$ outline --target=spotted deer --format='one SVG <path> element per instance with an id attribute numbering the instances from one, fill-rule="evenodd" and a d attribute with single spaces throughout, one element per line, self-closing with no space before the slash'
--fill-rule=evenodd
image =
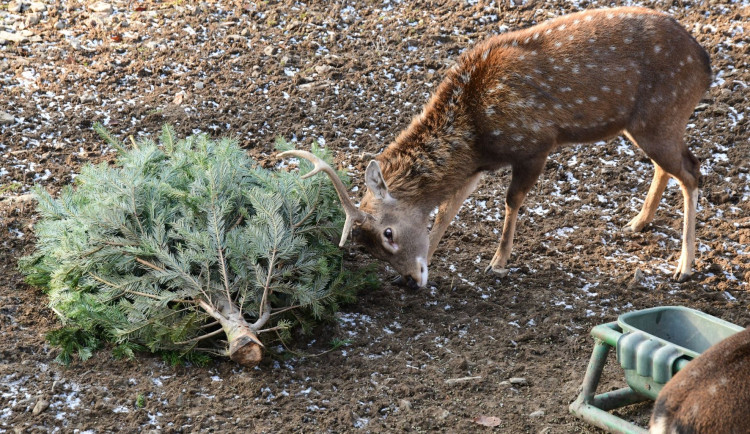
<path id="1" fill-rule="evenodd" d="M 721 434 L 750 433 L 750 327 L 714 345 L 676 374 L 660 392 L 655 403 L 650 425 L 650 434 L 676 434 L 699 433 Z"/>
<path id="2" fill-rule="evenodd" d="M 560 145 L 601 141 L 622 133 L 654 162 L 655 173 L 641 212 L 624 227 L 628 231 L 640 231 L 651 221 L 670 177 L 678 180 L 684 199 L 684 218 L 681 255 L 674 276 L 680 282 L 691 276 L 694 257 L 696 207 L 698 195 L 699 163 L 683 141 L 687 122 L 712 80 L 708 54 L 687 31 L 668 15 L 643 8 L 628 7 L 587 11 L 568 15 L 522 30 L 494 36 L 462 54 L 422 110 L 396 139 L 367 165 L 365 176 L 366 191 L 357 209 L 332 170 L 319 160 L 310 175 L 324 170 L 335 183 L 348 218 L 341 241 L 342 247 L 349 232 L 375 256 L 388 262 L 414 287 L 427 284 L 428 264 L 446 230 L 466 198 L 474 191 L 483 173 L 510 166 L 511 178 L 505 201 L 505 215 L 500 244 L 486 271 L 506 275 L 519 211 L 525 197 L 542 172 L 548 155 Z M 303 151 L 291 151 L 280 154 L 315 160 L 312 155 Z M 430 213 L 438 209 L 432 229 L 428 231 Z"/>

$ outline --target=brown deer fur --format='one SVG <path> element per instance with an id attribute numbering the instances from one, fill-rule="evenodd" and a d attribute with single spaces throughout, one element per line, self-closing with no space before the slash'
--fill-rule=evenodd
<path id="1" fill-rule="evenodd" d="M 682 138 L 689 118 L 711 82 L 709 57 L 700 45 L 670 16 L 643 8 L 630 7 L 589 11 L 565 16 L 525 29 L 492 37 L 461 55 L 417 118 L 367 167 L 366 182 L 368 189 L 362 200 L 352 234 L 375 256 L 389 262 L 398 272 L 420 285 L 426 284 L 428 263 L 447 227 L 466 198 L 472 193 L 484 172 L 510 166 L 512 175 L 506 198 L 506 212 L 500 244 L 488 269 L 504 276 L 510 255 L 519 207 L 544 168 L 548 154 L 562 144 L 600 141 L 623 133 L 653 160 L 656 172 L 641 212 L 627 224 L 626 230 L 639 231 L 651 221 L 670 176 L 676 178 L 682 188 L 685 209 L 681 257 L 674 277 L 681 281 L 691 276 L 695 241 L 695 214 L 698 192 L 699 163 L 687 148 Z M 429 214 L 435 207 L 439 207 L 432 230 L 428 235 Z"/>
<path id="2" fill-rule="evenodd" d="M 746 329 L 713 346 L 675 375 L 664 387 L 657 398 L 651 420 L 650 433 L 655 434 L 667 433 L 682 434 L 705 433 L 716 434 L 750 433 L 750 329 Z"/>

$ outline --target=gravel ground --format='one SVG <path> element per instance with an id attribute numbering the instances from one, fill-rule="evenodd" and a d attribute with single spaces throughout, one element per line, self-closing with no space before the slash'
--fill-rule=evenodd
<path id="1" fill-rule="evenodd" d="M 749 120 L 750 1 L 611 1 L 409 2 L 365 0 L 329 3 L 214 1 L 176 1 L 55 1 L 0 4 L 0 211 L 3 261 L 0 276 L 0 432 L 109 432 L 118 431 L 215 432 L 321 432 L 470 431 L 570 433 L 598 431 L 568 414 L 567 407 L 577 396 L 592 346 L 589 329 L 627 311 L 671 303 L 693 307 L 743 326 L 749 323 L 750 254 Z M 680 285 L 669 278 L 678 256 L 683 206 L 679 189 L 671 182 L 654 221 L 642 234 L 624 234 L 620 230 L 641 207 L 653 172 L 647 156 L 623 139 L 565 148 L 553 154 L 522 211 L 509 278 L 500 279 L 481 273 L 496 249 L 509 174 L 503 170 L 486 177 L 450 227 L 431 265 L 432 287 L 414 291 L 389 284 L 393 272 L 382 266 L 383 287 L 342 310 L 337 323 L 321 329 L 315 340 L 305 339 L 251 371 L 223 361 L 208 367 L 171 367 L 146 354 L 135 361 L 114 361 L 106 351 L 66 369 L 52 362 L 57 352 L 45 344 L 44 333 L 60 325 L 41 292 L 24 284 L 15 260 L 33 249 L 34 204 L 24 195 L 35 182 L 55 192 L 73 180 L 83 164 L 111 160 L 112 154 L 90 127 L 100 121 L 122 138 L 157 133 L 164 122 L 173 124 L 181 136 L 200 131 L 237 138 L 253 157 L 273 166 L 273 142 L 279 135 L 305 149 L 315 140 L 333 150 L 338 164 L 354 176 L 353 198 L 360 195 L 368 155 L 380 152 L 419 111 L 459 53 L 487 36 L 524 27 L 577 10 L 633 3 L 669 12 L 691 32 L 711 55 L 715 79 L 689 125 L 685 140 L 701 162 L 702 184 L 698 210 L 696 277 Z M 623 387 L 623 374 L 611 358 L 600 390 Z M 621 411 L 620 416 L 645 425 L 650 405 L 645 404 Z M 355 247 L 348 247 L 351 267 L 372 261 Z M 333 337 L 351 341 L 341 350 L 326 352 Z"/>

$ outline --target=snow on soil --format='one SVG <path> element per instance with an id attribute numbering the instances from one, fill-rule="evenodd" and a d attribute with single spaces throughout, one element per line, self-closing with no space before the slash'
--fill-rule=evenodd
<path id="1" fill-rule="evenodd" d="M 415 16 L 405 2 L 385 0 L 379 3 L 350 1 L 325 23 L 296 21 L 307 5 L 293 2 L 285 16 L 248 15 L 237 12 L 232 2 L 176 2 L 172 7 L 180 14 L 205 14 L 205 23 L 192 26 L 157 10 L 136 11 L 132 2 L 110 1 L 111 13 L 92 13 L 76 1 L 63 1 L 39 15 L 39 25 L 26 25 L 30 13 L 0 8 L 0 28 L 16 33 L 28 32 L 28 42 L 0 44 L 1 109 L 11 120 L 0 125 L 0 186 L 14 186 L 14 194 L 24 193 L 34 184 L 65 184 L 75 177 L 74 171 L 54 172 L 27 157 L 31 154 L 84 162 L 90 154 L 108 155 L 113 151 L 69 123 L 69 119 L 97 119 L 120 136 L 151 133 L 132 129 L 151 117 L 180 109 L 183 122 L 208 111 L 233 111 L 255 119 L 245 124 L 242 116 L 214 122 L 192 131 L 233 136 L 243 141 L 271 142 L 279 133 L 298 143 L 336 144 L 337 150 L 349 149 L 341 166 L 356 174 L 362 143 L 387 143 L 396 132 L 392 126 L 418 113 L 439 79 L 441 70 L 459 53 L 434 58 L 432 51 L 444 44 L 439 37 L 426 43 L 417 37 L 405 45 L 414 61 L 394 64 L 379 33 L 360 34 L 355 24 L 363 20 L 379 20 L 376 28 L 415 27 L 421 19 L 430 20 L 429 9 Z M 562 255 L 573 257 L 593 245 L 606 247 L 605 263 L 643 272 L 638 287 L 673 295 L 681 286 L 668 280 L 676 263 L 676 256 L 623 248 L 619 227 L 641 208 L 653 167 L 632 144 L 621 138 L 608 148 L 603 143 L 575 147 L 551 156 L 544 174 L 527 199 L 518 238 L 555 218 L 560 225 L 543 233 L 543 241 L 516 252 L 525 260 L 512 263 L 512 275 L 555 271 Z M 750 175 L 731 167 L 734 144 L 723 140 L 727 137 L 747 137 L 748 107 L 727 104 L 732 92 L 747 92 L 748 83 L 742 77 L 748 58 L 735 54 L 747 46 L 750 27 L 737 10 L 750 7 L 749 1 L 712 5 L 723 18 L 718 23 L 696 20 L 691 30 L 698 35 L 722 35 L 714 53 L 714 100 L 698 108 L 700 113 L 711 109 L 719 134 L 706 135 L 703 115 L 688 126 L 689 141 L 700 154 L 702 174 L 722 187 L 707 187 L 699 202 L 699 227 L 747 228 Z M 432 265 L 448 274 L 441 289 L 460 293 L 446 302 L 434 286 L 424 293 L 423 307 L 438 317 L 449 315 L 459 306 L 511 293 L 523 295 L 523 279 L 503 280 L 483 277 L 483 269 L 492 257 L 504 215 L 503 196 L 510 176 L 506 170 L 488 176 L 474 195 L 468 199 L 450 229 L 476 243 L 453 243 L 439 251 Z M 393 351 L 380 345 L 391 336 L 400 336 L 412 343 L 427 341 L 425 355 L 400 362 L 416 374 L 429 367 L 427 362 L 450 354 L 450 341 L 433 325 L 414 335 L 404 330 L 404 315 L 384 312 L 380 318 L 359 312 L 339 312 L 337 318 L 342 338 L 366 338 L 369 345 L 339 347 L 342 357 L 358 356 L 370 360 L 387 360 Z M 13 415 L 30 412 L 43 397 L 62 431 L 78 430 L 69 424 L 94 403 L 83 401 L 82 385 L 56 373 L 45 381 L 46 391 L 39 390 L 37 378 L 13 373 L 0 375 L 0 433 L 6 430 Z M 567 288 L 556 289 L 527 316 L 511 312 L 501 320 L 522 332 L 539 329 L 549 312 L 580 310 L 585 317 L 609 318 L 634 307 L 630 299 L 602 297 L 601 284 L 589 274 L 593 264 L 579 263 L 588 272 L 563 271 Z M 700 286 L 708 292 L 716 282 L 729 283 L 720 293 L 729 305 L 736 306 L 739 294 L 748 290 L 747 266 L 733 257 L 748 257 L 748 238 L 727 237 L 707 243 L 698 242 L 698 268 L 709 270 Z M 682 198 L 672 182 L 659 211 L 662 221 L 641 238 L 660 252 L 678 252 Z M 318 392 L 314 379 L 305 377 L 283 384 L 275 383 L 259 389 L 255 401 L 268 404 L 293 397 L 305 399 L 308 414 L 328 412 L 331 403 Z M 342 80 L 340 69 L 354 62 L 332 53 L 342 33 L 348 38 L 372 38 L 377 51 L 365 77 L 370 83 Z M 133 70 L 127 66 L 138 56 L 164 55 L 177 48 L 180 38 L 190 38 L 206 49 L 201 60 Z M 278 82 L 263 81 L 264 70 L 236 68 L 246 50 L 267 51 L 284 63 Z M 235 99 L 225 89 L 213 94 L 208 81 L 218 79 L 210 68 L 220 61 L 229 80 L 236 80 L 232 93 L 247 85 L 256 99 L 253 103 Z M 499 33 L 516 28 L 518 23 L 489 6 L 473 15 L 472 22 Z M 450 332 L 473 343 L 482 332 L 500 344 L 520 345 L 516 340 L 486 329 L 476 317 Z M 360 124 L 356 113 L 376 99 L 373 88 L 402 102 L 377 109 L 345 138 L 340 131 L 350 124 Z M 135 412 L 135 396 L 115 398 L 105 386 L 94 386 L 104 397 L 100 403 L 118 416 Z M 264 111 L 290 112 L 299 107 L 309 113 L 304 126 L 282 130 L 278 120 L 263 115 Z M 157 372 L 150 379 L 147 401 L 169 403 L 165 388 L 179 379 Z M 254 37 L 256 19 L 297 33 L 283 41 Z M 639 188 L 605 195 L 609 182 L 617 182 L 615 170 L 624 167 Z M 390 412 L 355 414 L 348 428 L 366 430 Z M 182 429 L 165 420 L 161 411 L 149 411 L 141 429 Z M 464 48 L 478 39 L 463 28 L 445 28 L 445 34 L 461 38 Z M 587 330 L 572 321 L 558 325 L 572 336 L 586 335 Z M 607 6 L 610 1 L 569 2 L 568 8 Z M 209 371 L 208 381 L 226 387 L 230 379 Z M 539 20 L 558 14 L 556 8 L 539 5 Z M 295 372 L 295 361 L 275 362 L 275 370 Z M 378 386 L 387 382 L 381 373 L 371 372 L 368 382 Z M 684 10 L 671 9 L 672 13 L 687 13 L 703 4 L 683 1 Z M 124 92 L 145 80 L 151 82 L 147 92 Z M 337 104 L 328 105 L 323 96 L 347 96 Z M 95 29 L 116 28 L 119 40 Z M 152 31 L 155 27 L 172 29 L 170 38 Z M 719 206 L 716 198 L 726 197 L 737 205 Z M 284 55 L 287 50 L 306 53 L 304 59 Z M 455 261 L 456 254 L 469 250 L 469 260 Z M 211 391 L 197 393 L 198 398 L 216 400 Z M 355 411 L 368 407 L 371 401 L 354 402 Z M 24 237 L 24 232 L 12 227 L 6 229 L 15 237 Z M 595 232 L 580 221 L 598 222 Z M 628 1 L 624 4 L 653 5 L 645 1 Z M 45 365 L 37 368 L 45 375 L 52 369 Z M 138 387 L 136 379 L 127 379 L 126 385 Z M 715 267 L 700 258 L 713 258 Z"/>

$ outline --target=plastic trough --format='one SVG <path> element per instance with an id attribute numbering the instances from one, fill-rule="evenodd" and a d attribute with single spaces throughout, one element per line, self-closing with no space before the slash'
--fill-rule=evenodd
<path id="1" fill-rule="evenodd" d="M 595 342 L 591 358 L 583 381 L 582 392 L 569 408 L 572 414 L 608 432 L 627 434 L 646 434 L 647 430 L 613 415 L 608 411 L 647 400 L 654 400 L 666 382 L 689 362 L 711 346 L 744 329 L 736 325 L 696 310 L 679 306 L 664 306 L 627 313 L 619 316 L 617 321 L 594 327 L 591 332 Z M 596 395 L 596 391 L 610 348 L 616 348 L 617 359 L 624 372 L 628 387 Z"/>

